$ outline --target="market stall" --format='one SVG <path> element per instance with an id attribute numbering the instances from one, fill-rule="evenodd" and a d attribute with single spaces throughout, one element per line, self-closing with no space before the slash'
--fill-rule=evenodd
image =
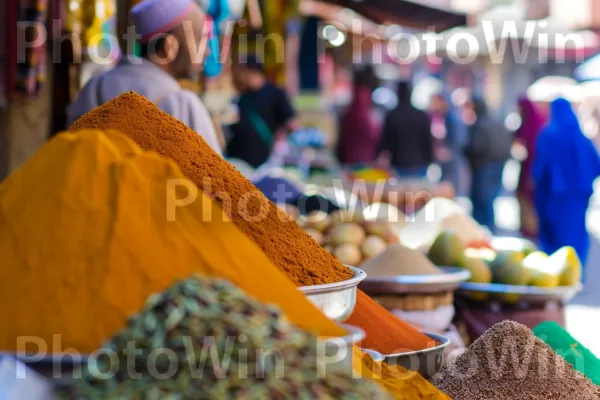
<path id="1" fill-rule="evenodd" d="M 0 304 L 5 322 L 0 329 L 0 350 L 12 353 L 32 367 L 81 363 L 84 370 L 54 389 L 60 399 L 109 398 L 117 393 L 136 398 L 167 395 L 198 398 L 258 396 L 280 398 L 303 396 L 412 399 L 485 398 L 513 399 L 517 392 L 535 398 L 569 399 L 574 391 L 583 399 L 598 398 L 600 389 L 521 324 L 506 321 L 491 328 L 450 365 L 442 369 L 440 352 L 450 343 L 445 336 L 421 332 L 357 288 L 368 275 L 362 269 L 345 266 L 312 239 L 225 160 L 214 153 L 202 138 L 137 94 L 127 93 L 88 113 L 65 133 L 52 140 L 0 187 L 0 250 L 6 263 L 0 271 Z M 482 368 L 474 375 L 456 375 L 451 372 L 466 365 L 492 345 L 492 362 L 505 362 L 505 340 L 513 344 L 518 358 L 544 353 L 538 364 L 529 364 L 524 378 L 505 385 L 517 363 L 508 363 L 499 375 Z M 223 350 L 230 345 L 234 351 L 226 369 L 216 360 L 200 365 L 204 374 L 195 374 L 189 363 L 198 366 L 206 349 Z M 374 252 L 365 252 L 363 266 L 374 274 L 401 274 L 394 264 L 379 263 Z M 93 372 L 114 365 L 97 354 L 112 351 L 120 362 L 114 375 L 101 377 Z M 457 252 L 445 253 L 443 244 L 437 239 L 427 253 L 433 265 Z M 284 378 L 277 375 L 277 363 L 260 358 L 260 351 L 279 352 L 286 366 Z M 538 367 L 560 366 L 563 378 L 548 380 L 538 374 Z M 339 245 L 363 241 L 342 232 L 328 238 Z M 171 353 L 170 362 L 157 364 L 157 353 Z M 429 265 L 429 275 L 453 275 Z M 37 338 L 35 342 L 13 340 L 21 335 Z M 398 268 L 416 267 L 411 261 L 397 263 Z M 40 357 L 39 343 L 47 344 L 45 357 Z M 128 365 L 136 365 L 136 377 L 129 376 Z M 80 357 L 56 356 L 65 351 Z M 133 344 L 137 350 L 132 354 L 126 351 Z M 383 251 L 395 251 L 392 242 Z M 52 340 L 60 333 L 61 344 Z M 242 370 L 247 379 L 238 379 Z"/>
<path id="2" fill-rule="evenodd" d="M 515 321 L 499 321 L 467 347 L 458 335 L 454 317 L 460 315 L 456 292 L 475 302 L 499 284 L 550 295 L 561 287 L 572 294 L 579 289 L 580 266 L 569 249 L 547 256 L 528 249 L 502 248 L 454 202 L 451 188 L 418 181 L 402 181 L 385 171 L 375 169 L 347 170 L 336 164 L 322 132 L 312 125 L 279 144 L 269 162 L 257 170 L 227 160 L 212 150 L 202 137 L 140 95 L 129 91 L 91 111 L 40 149 L 8 178 L 0 183 L 0 312 L 0 351 L 44 376 L 35 379 L 46 384 L 43 400 L 52 392 L 58 399 L 165 398 L 306 398 L 425 399 L 437 400 L 487 398 L 506 400 L 518 397 L 564 399 L 598 399 L 600 392 L 594 371 L 574 365 L 563 350 L 575 340 L 556 327 L 543 325 L 533 331 Z M 490 365 L 460 375 L 484 355 Z M 560 379 L 538 373 L 550 367 L 562 372 Z M 599 361 L 586 352 L 587 366 Z M 554 273 L 533 273 L 550 265 Z M 471 284 L 488 285 L 470 293 Z M 525 297 L 508 297 L 517 304 Z M 270 26 L 281 27 L 280 21 L 270 21 Z M 365 190 L 354 190 L 366 180 Z"/>

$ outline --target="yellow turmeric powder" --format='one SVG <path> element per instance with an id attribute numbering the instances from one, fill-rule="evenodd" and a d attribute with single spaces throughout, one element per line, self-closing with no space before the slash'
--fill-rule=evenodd
<path id="1" fill-rule="evenodd" d="M 143 150 L 154 151 L 175 161 L 186 177 L 195 183 L 204 193 L 218 201 L 233 223 L 257 245 L 271 261 L 299 286 L 307 286 L 338 282 L 352 278 L 353 273 L 319 245 L 281 210 L 271 202 L 230 164 L 220 156 L 195 132 L 176 119 L 156 107 L 152 102 L 133 92 L 123 94 L 85 114 L 71 126 L 69 130 L 94 129 L 107 130 L 116 129 L 135 141 Z"/>
<path id="2" fill-rule="evenodd" d="M 344 332 L 313 306 L 263 253 L 232 224 L 223 221 L 223 213 L 219 206 L 200 192 L 197 201 L 178 209 L 175 221 L 166 219 L 169 180 L 183 180 L 183 174 L 173 162 L 154 153 L 143 152 L 128 138 L 117 132 L 88 131 L 84 133 L 63 133 L 46 145 L 23 166 L 0 185 L 0 253 L 3 257 L 0 272 L 0 351 L 93 352 L 109 337 L 124 326 L 127 317 L 139 311 L 148 296 L 195 272 L 228 279 L 263 302 L 278 304 L 296 326 L 323 336 L 339 336 Z M 448 399 L 418 374 L 399 369 L 400 375 L 383 363 L 379 376 L 372 360 L 357 349 L 361 358 L 355 358 L 355 368 L 363 377 L 376 379 L 398 399 Z"/>
<path id="3" fill-rule="evenodd" d="M 224 222 L 221 208 L 200 191 L 193 204 L 178 208 L 175 221 L 167 220 L 168 181 L 185 178 L 174 162 L 152 152 L 143 152 L 128 138 L 117 132 L 88 131 L 84 134 L 64 133 L 49 142 L 22 167 L 0 184 L 0 336 L 0 351 L 37 351 L 39 344 L 50 352 L 92 352 L 114 333 L 125 326 L 126 318 L 139 310 L 148 296 L 195 272 L 222 277 L 231 281 L 263 302 L 278 304 L 294 324 L 304 329 L 326 336 L 341 336 L 344 331 L 318 311 L 248 238 L 231 223 Z M 60 342 L 53 342 L 53 335 L 60 335 Z M 37 338 L 24 341 L 25 336 Z"/>
<path id="4" fill-rule="evenodd" d="M 353 350 L 353 360 L 354 370 L 358 372 L 361 377 L 376 380 L 398 400 L 411 400 L 415 399 L 438 400 L 450 400 L 449 397 L 437 389 L 422 376 L 416 372 L 407 370 L 400 366 L 391 366 L 383 362 L 377 363 L 368 355 L 363 353 L 356 345 Z"/>

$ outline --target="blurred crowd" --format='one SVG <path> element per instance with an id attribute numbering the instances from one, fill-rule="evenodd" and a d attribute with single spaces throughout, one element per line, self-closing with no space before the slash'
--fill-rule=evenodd
<path id="1" fill-rule="evenodd" d="M 432 95 L 426 108 L 415 108 L 411 84 L 408 80 L 397 82 L 395 107 L 388 110 L 381 122 L 374 118 L 373 94 L 377 84 L 373 68 L 363 66 L 354 73 L 351 103 L 339 114 L 340 127 L 336 153 L 341 164 L 350 166 L 369 165 L 384 169 L 402 179 L 427 180 L 432 164 L 441 167 L 441 180 L 451 183 L 458 194 L 470 197 L 474 219 L 495 232 L 494 202 L 502 190 L 502 180 L 505 164 L 519 148 L 521 168 L 516 196 L 520 203 L 522 235 L 539 240 L 544 251 L 550 253 L 565 245 L 573 245 L 582 260 L 586 260 L 588 245 L 585 218 L 595 180 L 600 174 L 600 158 L 594 144 L 584 134 L 572 105 L 563 98 L 557 98 L 541 111 L 538 105 L 523 97 L 519 103 L 521 126 L 513 132 L 494 117 L 482 97 L 475 92 L 458 103 L 444 89 Z M 182 88 L 178 79 L 203 73 L 206 78 L 220 74 L 208 63 L 196 63 L 189 44 L 204 37 L 213 38 L 209 16 L 193 0 L 174 0 L 168 3 L 152 0 L 144 0 L 132 8 L 131 15 L 140 37 L 140 58 L 124 57 L 114 68 L 89 80 L 69 109 L 69 120 L 74 121 L 85 113 L 124 92 L 132 90 L 144 96 L 166 112 L 174 116 L 201 135 L 215 151 L 244 162 L 254 169 L 264 165 L 276 152 L 278 144 L 303 129 L 287 92 L 269 81 L 259 58 L 248 54 L 232 64 L 232 81 L 238 93 L 236 118 L 227 124 L 209 111 L 196 93 Z M 182 20 L 190 22 L 192 36 L 186 33 Z"/>
<path id="2" fill-rule="evenodd" d="M 584 134 L 573 105 L 563 98 L 557 98 L 548 105 L 539 105 L 522 96 L 519 101 L 520 126 L 513 132 L 490 114 L 484 98 L 474 94 L 460 104 L 455 104 L 449 95 L 443 91 L 432 96 L 427 110 L 418 109 L 411 102 L 411 87 L 409 82 L 399 82 L 397 86 L 397 105 L 386 116 L 381 127 L 373 121 L 370 80 L 364 77 L 365 71 L 360 71 L 355 75 L 352 101 L 342 116 L 338 154 L 343 164 L 372 164 L 391 169 L 400 177 L 415 179 L 425 179 L 432 164 L 440 165 L 442 173 L 441 179 L 452 183 L 459 194 L 466 193 L 471 200 L 473 217 L 481 224 L 495 232 L 494 202 L 503 189 L 502 184 L 503 171 L 507 160 L 517 158 L 521 165 L 516 194 L 520 207 L 522 236 L 538 241 L 544 251 L 551 253 L 566 245 L 574 247 L 584 263 L 587 257 L 589 238 L 586 229 L 586 214 L 593 191 L 595 179 L 600 175 L 600 158 L 593 142 Z M 469 172 L 464 174 L 463 164 Z"/>

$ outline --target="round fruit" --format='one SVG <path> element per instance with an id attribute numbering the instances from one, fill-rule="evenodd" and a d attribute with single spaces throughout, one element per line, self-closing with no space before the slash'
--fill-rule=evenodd
<path id="1" fill-rule="evenodd" d="M 581 282 L 582 274 L 582 265 L 576 251 L 573 247 L 567 246 L 560 249 L 550 256 L 549 261 L 552 265 L 556 266 L 561 270 L 559 281 L 560 286 L 572 286 Z"/>
<path id="2" fill-rule="evenodd" d="M 312 237 L 312 239 L 320 245 L 323 245 L 324 241 L 324 237 L 322 233 L 317 230 L 313 229 L 306 229 L 305 231 L 308 235 Z"/>
<path id="3" fill-rule="evenodd" d="M 523 286 L 528 285 L 531 279 L 531 272 L 526 268 L 524 268 L 522 264 L 523 260 L 523 255 L 519 252 L 506 251 L 498 253 L 498 254 L 492 264 L 492 270 L 494 281 L 502 284 Z"/>
<path id="4" fill-rule="evenodd" d="M 289 204 L 278 204 L 277 207 L 278 207 L 293 219 L 297 219 L 299 215 L 299 211 L 297 207 L 293 205 Z"/>
<path id="5" fill-rule="evenodd" d="M 357 216 L 358 213 L 354 213 L 346 210 L 337 210 L 330 214 L 332 224 L 349 223 L 349 222 L 360 221 L 363 219 Z"/>
<path id="6" fill-rule="evenodd" d="M 324 232 L 331 224 L 331 218 L 326 212 L 322 211 L 314 211 L 306 216 L 306 227 L 309 228 L 314 229 L 320 232 Z"/>
<path id="7" fill-rule="evenodd" d="M 384 221 L 367 221 L 364 225 L 366 233 L 369 235 L 374 235 L 382 237 L 386 237 L 388 234 L 393 233 L 390 226 L 388 222 Z"/>
<path id="8" fill-rule="evenodd" d="M 384 239 L 378 236 L 368 236 L 365 240 L 361 247 L 362 253 L 366 259 L 372 258 L 383 252 L 386 248 L 387 244 Z"/>
<path id="9" fill-rule="evenodd" d="M 353 266 L 360 264 L 362 256 L 360 251 L 356 245 L 348 244 L 342 244 L 334 250 L 333 254 L 341 263 L 346 265 Z"/>
<path id="10" fill-rule="evenodd" d="M 460 266 L 464 261 L 464 256 L 465 248 L 464 244 L 458 235 L 452 231 L 444 231 L 436 238 L 428 253 L 428 257 L 435 265 L 442 266 Z"/>
<path id="11" fill-rule="evenodd" d="M 471 275 L 469 282 L 482 283 L 492 283 L 492 273 L 490 268 L 485 262 L 480 259 L 472 257 L 467 256 L 464 261 L 462 267 L 470 271 Z"/>
<path id="12" fill-rule="evenodd" d="M 530 286 L 552 288 L 558 286 L 559 282 L 560 270 L 553 268 L 549 262 L 549 258 L 548 255 L 542 252 L 537 251 L 528 255 L 523 262 L 523 266 L 531 272 L 531 279 L 529 283 Z"/>
<path id="13" fill-rule="evenodd" d="M 337 225 L 333 226 L 330 231 L 328 237 L 328 242 L 334 245 L 349 244 L 360 245 L 364 242 L 365 238 L 365 233 L 363 229 L 358 225 L 353 223 L 344 223 Z"/>

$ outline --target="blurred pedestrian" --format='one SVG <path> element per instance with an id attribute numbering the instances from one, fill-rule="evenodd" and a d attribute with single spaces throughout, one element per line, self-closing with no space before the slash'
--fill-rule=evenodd
<path id="1" fill-rule="evenodd" d="M 367 164 L 373 162 L 375 158 L 380 136 L 380 130 L 374 121 L 372 115 L 372 94 L 375 79 L 371 69 L 367 67 L 361 70 L 355 71 L 353 82 L 353 97 L 351 102 L 343 114 L 340 122 L 340 136 L 338 148 L 338 155 L 339 161 L 343 164 Z"/>
<path id="2" fill-rule="evenodd" d="M 469 128 L 469 136 L 466 154 L 472 173 L 471 200 L 473 207 L 473 216 L 480 224 L 488 227 L 491 231 L 495 231 L 495 223 L 494 202 L 502 189 L 502 175 L 505 163 L 510 158 L 512 143 L 512 136 L 503 125 L 491 117 L 487 106 L 484 100 L 478 97 L 474 97 L 466 105 L 474 120 L 473 124 Z"/>
<path id="3" fill-rule="evenodd" d="M 232 137 L 227 147 L 227 153 L 228 157 L 240 159 L 254 167 L 258 167 L 267 161 L 276 141 L 283 138 L 288 134 L 300 127 L 290 99 L 284 90 L 269 82 L 265 74 L 263 65 L 255 55 L 247 55 L 244 63 L 241 59 L 233 68 L 233 81 L 240 95 L 238 103 L 239 111 L 239 122 L 231 126 Z"/>
<path id="4" fill-rule="evenodd" d="M 520 206 L 521 232 L 523 236 L 532 239 L 537 238 L 537 218 L 534 205 L 534 185 L 532 173 L 532 169 L 535 156 L 535 149 L 538 136 L 545 123 L 545 119 L 534 103 L 525 97 L 521 97 L 518 101 L 519 103 L 519 111 L 522 121 L 521 125 L 515 134 L 515 142 L 521 145 L 526 151 L 526 157 L 521 163 L 521 167 L 518 184 L 516 192 L 518 201 Z"/>
<path id="5" fill-rule="evenodd" d="M 213 121 L 205 106 L 197 94 L 192 91 L 183 89 L 177 79 L 194 77 L 203 70 L 204 65 L 196 55 L 203 54 L 207 40 L 211 35 L 209 29 L 209 18 L 194 0 L 174 0 L 167 2 L 160 0 L 144 0 L 135 5 L 131 11 L 131 16 L 135 24 L 136 32 L 140 37 L 141 59 L 133 56 L 122 57 L 117 66 L 106 72 L 92 77 L 79 93 L 77 98 L 68 110 L 68 123 L 71 124 L 85 113 L 126 92 L 133 91 L 145 97 L 165 112 L 176 118 L 203 137 L 214 150 L 220 153 L 222 150 L 219 144 L 221 132 L 217 121 Z"/>
<path id="6" fill-rule="evenodd" d="M 551 103 L 551 118 L 547 127 L 542 130 L 537 141 L 536 154 L 533 167 L 533 175 L 535 186 L 535 203 L 539 224 L 539 236 L 542 248 L 546 253 L 552 253 L 564 246 L 572 246 L 577 252 L 581 260 L 585 265 L 589 247 L 589 235 L 586 228 L 586 214 L 593 191 L 593 183 L 600 174 L 600 157 L 593 143 L 583 133 L 576 115 L 568 101 L 559 97 Z"/>
<path id="7" fill-rule="evenodd" d="M 443 142 L 446 153 L 445 159 L 441 160 L 442 176 L 442 180 L 450 182 L 458 194 L 462 194 L 464 185 L 464 177 L 461 170 L 464 148 L 466 140 L 466 127 L 463 121 L 460 111 L 454 105 L 450 97 L 447 93 L 441 93 L 433 96 L 431 105 L 433 114 L 443 120 L 443 125 L 445 133 Z"/>
<path id="8" fill-rule="evenodd" d="M 399 176 L 405 178 L 417 178 L 422 179 L 426 177 L 428 168 L 434 160 L 433 137 L 431 131 L 431 122 L 427 113 L 414 107 L 411 102 L 412 89 L 409 83 L 403 81 L 398 84 L 397 96 L 398 100 L 397 107 L 388 113 L 385 120 L 378 152 L 381 155 L 385 154 L 390 157 L 392 165 Z"/>

